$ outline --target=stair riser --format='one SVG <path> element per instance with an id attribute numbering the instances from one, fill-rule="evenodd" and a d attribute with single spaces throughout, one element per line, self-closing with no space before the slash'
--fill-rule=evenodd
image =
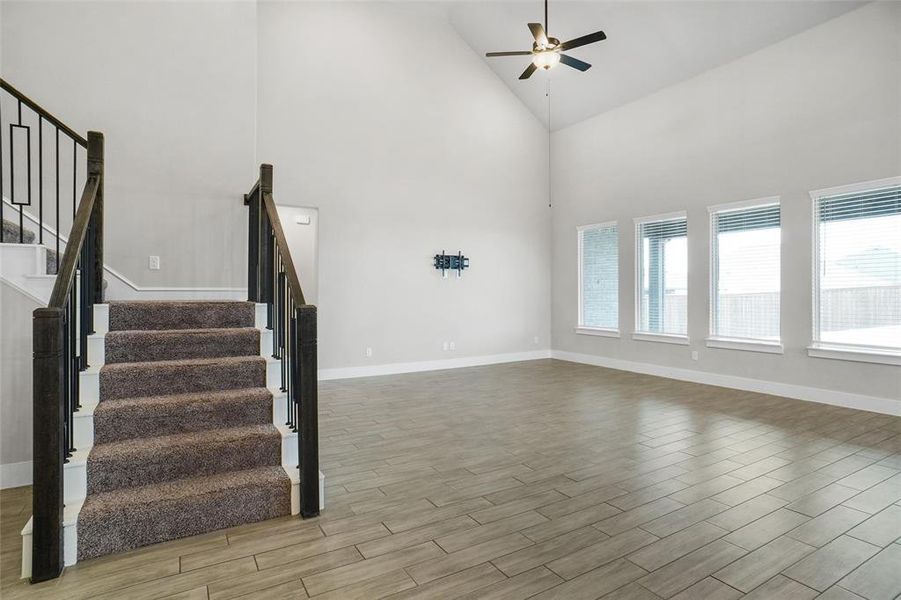
<path id="1" fill-rule="evenodd" d="M 157 302 L 135 303 L 121 303 L 111 302 L 109 309 L 109 326 L 111 331 L 201 329 L 251 327 L 255 327 L 255 305 L 247 302 L 193 303 L 188 302 L 174 303 Z"/>
<path id="2" fill-rule="evenodd" d="M 82 560 L 164 541 L 205 533 L 210 531 L 290 515 L 290 486 L 287 480 L 276 486 L 246 488 L 179 501 L 154 504 L 138 507 L 127 514 L 105 515 L 103 519 L 79 520 L 78 559 Z"/>
<path id="3" fill-rule="evenodd" d="M 107 364 L 131 362 L 144 362 L 201 358 L 214 358 L 258 355 L 260 351 L 260 335 L 258 329 L 232 329 L 234 330 L 178 332 L 174 331 L 152 332 L 110 332 L 105 337 L 105 360 Z"/>
<path id="4" fill-rule="evenodd" d="M 195 392 L 260 387 L 266 387 L 266 362 L 261 360 L 230 363 L 216 363 L 196 365 L 168 365 L 151 368 L 137 366 L 114 371 L 104 370 L 100 372 L 99 383 L 99 392 L 100 400 L 145 397 Z"/>
<path id="5" fill-rule="evenodd" d="M 281 440 L 276 431 L 269 435 L 263 435 L 196 446 L 165 446 L 140 454 L 121 454 L 102 461 L 93 456 L 88 462 L 87 471 L 88 494 L 165 482 L 184 478 L 250 469 L 257 467 L 281 465 Z"/>
<path id="6" fill-rule="evenodd" d="M 94 443 L 98 444 L 143 437 L 153 437 L 257 424 L 267 424 L 272 422 L 272 397 L 239 397 L 225 400 L 205 401 L 161 406 L 154 403 L 142 403 L 113 411 L 104 410 L 105 403 L 95 412 L 93 425 Z"/>

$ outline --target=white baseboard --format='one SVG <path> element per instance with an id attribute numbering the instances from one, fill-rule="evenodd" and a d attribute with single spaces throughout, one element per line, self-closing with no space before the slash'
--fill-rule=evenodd
<path id="1" fill-rule="evenodd" d="M 657 376 L 666 378 L 755 392 L 885 414 L 901 417 L 901 401 L 885 398 L 798 385 L 688 369 L 669 367 L 648 363 L 629 361 L 601 356 L 554 350 L 550 353 L 554 359 L 615 369 Z"/>
<path id="2" fill-rule="evenodd" d="M 526 352 L 443 359 L 424 361 L 386 364 L 367 366 L 325 369 L 319 369 L 319 381 L 420 372 L 450 369 L 551 358 L 551 351 L 546 349 Z"/>
<path id="3" fill-rule="evenodd" d="M 32 481 L 32 461 L 24 461 L 16 463 L 0 464 L 0 489 L 5 489 L 31 485 Z"/>

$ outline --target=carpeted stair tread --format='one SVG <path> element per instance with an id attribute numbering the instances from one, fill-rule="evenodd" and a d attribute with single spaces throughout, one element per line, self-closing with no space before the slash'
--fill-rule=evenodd
<path id="1" fill-rule="evenodd" d="M 27 229 L 21 228 L 19 227 L 18 223 L 4 219 L 2 220 L 3 239 L 3 243 L 16 243 L 33 244 L 35 240 L 35 233 Z M 22 238 L 20 242 L 20 232 L 21 230 Z"/>
<path id="2" fill-rule="evenodd" d="M 182 329 L 200 329 L 254 327 L 255 322 L 255 304 L 251 302 L 237 301 L 110 301 L 109 306 L 109 331 Z"/>
<path id="3" fill-rule="evenodd" d="M 103 401 L 94 409 L 94 443 L 99 444 L 144 437 L 155 437 L 256 424 L 268 424 L 272 422 L 272 394 L 265 388 L 241 389 L 111 400 Z"/>
<path id="4" fill-rule="evenodd" d="M 88 494 L 92 494 L 186 478 L 281 464 L 281 435 L 272 423 L 145 438 L 139 438 L 95 445 L 90 452 L 87 464 L 87 476 Z"/>
<path id="5" fill-rule="evenodd" d="M 86 499 L 78 518 L 78 556 L 79 560 L 132 549 L 142 546 L 290 514 L 290 479 L 280 466 L 268 466 L 207 476 L 196 477 L 90 495 Z"/>
<path id="6" fill-rule="evenodd" d="M 260 331 L 252 327 L 238 328 L 190 329 L 142 330 L 112 331 L 105 335 L 105 360 L 107 364 L 129 362 L 138 362 L 259 355 L 260 347 Z"/>
<path id="7" fill-rule="evenodd" d="M 266 387 L 266 358 L 258 356 L 227 357 L 208 359 L 194 359 L 106 364 L 100 370 L 100 401 L 128 398 L 258 387 Z"/>

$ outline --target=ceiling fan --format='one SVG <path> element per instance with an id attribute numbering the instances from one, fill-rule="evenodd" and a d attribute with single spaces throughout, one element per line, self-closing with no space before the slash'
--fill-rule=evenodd
<path id="1" fill-rule="evenodd" d="M 563 53 L 564 51 L 601 41 L 607 37 L 602 30 L 561 43 L 558 38 L 550 37 L 546 34 L 548 18 L 548 0 L 544 1 L 545 14 L 545 23 L 543 27 L 541 23 L 529 23 L 528 26 L 534 38 L 532 51 L 490 52 L 486 54 L 487 57 L 510 56 L 532 56 L 532 61 L 519 77 L 520 80 L 528 79 L 539 67 L 548 70 L 560 63 L 584 72 L 591 68 L 590 64 Z"/>

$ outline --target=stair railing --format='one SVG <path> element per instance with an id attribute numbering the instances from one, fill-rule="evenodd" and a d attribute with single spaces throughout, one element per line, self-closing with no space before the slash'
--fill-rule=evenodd
<path id="1" fill-rule="evenodd" d="M 264 163 L 260 168 L 260 176 L 249 193 L 244 196 L 244 204 L 249 207 L 248 268 L 248 300 L 267 305 L 267 328 L 273 331 L 272 357 L 281 361 L 281 390 L 285 392 L 287 415 L 286 425 L 298 434 L 298 453 L 300 476 L 300 513 L 305 519 L 319 515 L 318 385 L 317 350 L 317 310 L 315 306 L 306 304 L 296 269 L 293 262 L 272 194 L 272 166 Z"/>
<path id="2" fill-rule="evenodd" d="M 0 228 L 0 243 L 26 243 L 26 232 L 34 232 L 36 244 L 45 244 L 54 251 L 53 273 L 58 272 L 61 261 L 61 236 L 74 222 L 77 206 L 77 191 L 81 189 L 87 174 L 83 167 L 88 141 L 5 80 L 0 79 L 0 186 L 0 221 L 6 219 L 18 224 L 18 233 L 9 234 Z"/>
<path id="3" fill-rule="evenodd" d="M 88 367 L 87 356 L 87 337 L 93 333 L 93 304 L 103 302 L 104 137 L 100 132 L 89 132 L 86 142 L 87 152 L 86 180 L 47 308 L 36 309 L 33 314 L 33 468 L 32 568 L 31 582 L 38 582 L 58 577 L 64 566 L 64 466 L 74 451 L 74 417 L 79 408 L 79 374 Z"/>

